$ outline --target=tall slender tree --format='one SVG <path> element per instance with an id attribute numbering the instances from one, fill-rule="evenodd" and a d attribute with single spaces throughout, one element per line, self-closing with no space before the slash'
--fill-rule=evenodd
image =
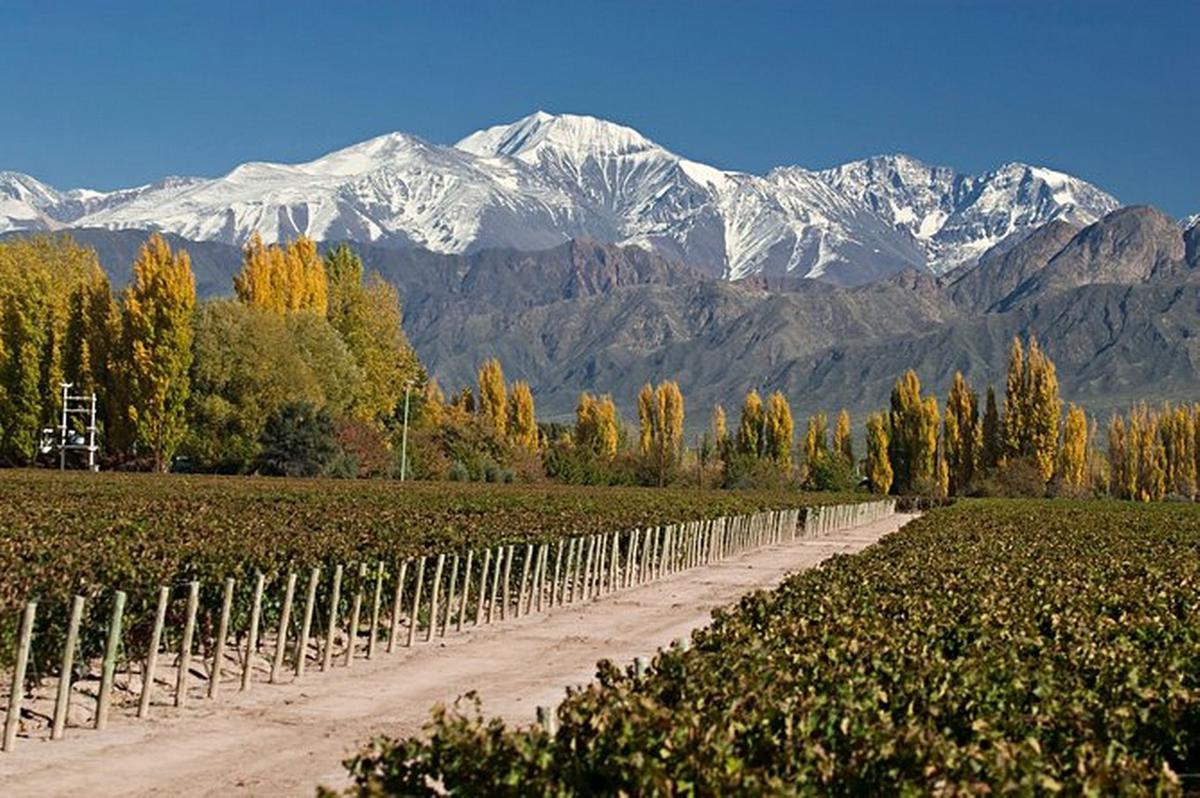
<path id="1" fill-rule="evenodd" d="M 765 422 L 765 455 L 784 472 L 790 471 L 792 458 L 794 423 L 790 408 L 784 394 L 775 390 L 768 399 Z"/>
<path id="2" fill-rule="evenodd" d="M 534 400 L 530 386 L 526 382 L 518 380 L 513 385 L 510 394 L 509 405 L 510 409 L 509 434 L 514 445 L 531 454 L 538 450 L 539 439 Z"/>
<path id="3" fill-rule="evenodd" d="M 142 247 L 134 263 L 132 279 L 122 297 L 122 394 L 128 401 L 128 417 L 138 448 L 149 453 L 155 471 L 165 471 L 185 431 L 185 410 L 189 392 L 189 371 L 192 360 L 192 315 L 195 305 L 195 285 L 188 254 L 183 248 L 173 253 L 163 237 L 154 233 Z"/>
<path id="4" fill-rule="evenodd" d="M 508 415 L 508 397 L 502 368 L 498 359 L 492 358 L 485 361 L 478 371 L 479 413 L 498 435 L 503 438 L 507 435 Z"/>
<path id="5" fill-rule="evenodd" d="M 835 452 L 849 468 L 854 468 L 855 465 L 850 415 L 846 409 L 842 409 L 839 413 L 836 421 L 833 446 Z"/>
<path id="6" fill-rule="evenodd" d="M 889 493 L 893 480 L 893 471 L 889 457 L 889 423 L 885 413 L 875 413 L 868 417 L 866 430 L 867 436 L 866 475 L 873 491 L 878 494 L 885 495 Z"/>
<path id="7" fill-rule="evenodd" d="M 738 454 L 747 456 L 758 457 L 762 455 L 764 441 L 762 439 L 764 416 L 764 411 L 761 398 L 756 390 L 752 389 L 746 394 L 743 404 L 736 439 L 736 450 Z"/>

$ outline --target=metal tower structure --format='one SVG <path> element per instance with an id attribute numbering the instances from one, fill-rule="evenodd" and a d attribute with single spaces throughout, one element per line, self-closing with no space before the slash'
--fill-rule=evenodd
<path id="1" fill-rule="evenodd" d="M 66 470 L 68 451 L 79 451 L 86 452 L 87 466 L 89 471 L 97 471 L 96 455 L 98 451 L 96 419 L 97 401 L 94 391 L 87 395 L 71 394 L 73 383 L 63 382 L 61 386 L 62 394 L 62 407 L 61 422 L 59 426 L 59 462 L 61 470 Z M 86 426 L 82 433 L 72 428 L 71 419 L 74 415 L 86 419 Z"/>

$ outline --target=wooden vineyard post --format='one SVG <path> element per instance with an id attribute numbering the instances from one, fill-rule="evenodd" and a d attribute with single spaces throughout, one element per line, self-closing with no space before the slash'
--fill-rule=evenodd
<path id="1" fill-rule="evenodd" d="M 167 606 L 170 601 L 170 588 L 164 584 L 158 591 L 158 604 L 155 608 L 154 619 L 154 629 L 150 633 L 150 645 L 146 652 L 146 661 L 145 670 L 142 675 L 142 696 L 138 702 L 138 719 L 150 714 L 150 700 L 151 692 L 154 688 L 154 679 L 158 664 L 158 647 L 162 642 L 162 627 L 167 619 Z"/>
<path id="2" fill-rule="evenodd" d="M 594 573 L 594 595 L 598 597 L 603 595 L 605 591 L 605 576 L 606 570 L 605 566 L 608 549 L 608 536 L 605 534 L 598 534 L 598 553 Z"/>
<path id="3" fill-rule="evenodd" d="M 533 549 L 533 544 L 527 544 L 523 558 L 522 571 L 517 593 L 517 601 L 514 611 L 514 618 L 519 618 L 523 615 L 527 594 L 527 585 L 531 570 L 531 565 Z"/>
<path id="4" fill-rule="evenodd" d="M 341 586 L 344 568 L 339 563 L 335 568 L 326 628 L 321 667 L 322 672 L 329 670 L 332 663 L 334 640 L 338 623 Z"/>
<path id="5" fill-rule="evenodd" d="M 503 592 L 500 616 L 501 620 L 506 620 L 509 611 L 511 595 L 511 580 L 513 559 L 515 552 L 515 545 L 508 545 L 505 560 L 505 567 L 503 577 L 502 594 Z"/>
<path id="6" fill-rule="evenodd" d="M 199 582 L 194 580 L 188 584 L 188 595 L 184 629 L 181 642 L 176 683 L 175 706 L 181 708 L 187 705 L 187 688 L 196 618 L 199 600 Z"/>
<path id="7" fill-rule="evenodd" d="M 487 583 L 492 557 L 491 549 L 486 549 L 484 556 L 484 560 L 481 573 L 479 593 L 476 610 L 474 625 L 478 626 L 482 623 L 484 618 L 483 614 L 487 592 Z"/>
<path id="8" fill-rule="evenodd" d="M 574 602 L 575 587 L 572 577 L 577 548 L 577 538 L 572 537 L 568 542 L 566 561 L 563 577 L 562 598 L 561 603 L 568 604 Z"/>
<path id="9" fill-rule="evenodd" d="M 440 636 L 445 638 L 455 607 L 456 599 L 457 583 L 460 560 L 459 556 L 456 552 L 452 558 L 451 571 L 449 579 L 449 584 L 447 596 L 447 603 L 440 631 Z"/>
<path id="10" fill-rule="evenodd" d="M 314 567 L 310 571 L 306 592 L 300 633 L 297 643 L 294 670 L 296 680 L 303 677 L 307 663 L 307 651 L 308 639 L 311 633 L 317 593 L 320 579 L 320 568 Z"/>
<path id="11" fill-rule="evenodd" d="M 635 657 L 634 668 L 634 674 L 636 678 L 642 678 L 646 673 L 649 667 L 649 658 L 642 656 Z"/>
<path id="12" fill-rule="evenodd" d="M 414 645 L 419 618 L 419 611 L 427 557 L 422 556 L 418 566 L 416 582 L 412 601 L 410 605 L 410 613 L 407 646 L 411 647 Z"/>
<path id="13" fill-rule="evenodd" d="M 426 631 L 425 641 L 428 642 L 432 640 L 438 621 L 439 605 L 439 594 L 444 568 L 446 555 L 442 553 L 438 555 L 434 578 L 431 588 L 431 601 L 429 618 Z"/>
<path id="14" fill-rule="evenodd" d="M 355 588 L 355 592 L 351 607 L 351 612 L 347 637 L 347 646 L 345 652 L 344 665 L 351 668 L 356 651 L 358 632 L 363 600 L 363 583 L 367 574 L 367 563 L 360 563 Z"/>
<path id="15" fill-rule="evenodd" d="M 288 632 L 297 576 L 295 572 L 289 572 L 286 581 L 285 594 L 279 621 L 275 648 L 269 680 L 272 684 L 276 682 L 284 662 Z"/>
<path id="16" fill-rule="evenodd" d="M 497 558 L 494 564 L 490 599 L 488 609 L 488 623 L 492 623 L 498 606 L 500 610 L 500 618 L 503 619 L 503 608 L 500 604 L 500 585 L 504 574 L 502 565 L 510 553 L 507 547 L 501 545 L 497 550 Z"/>
<path id="17" fill-rule="evenodd" d="M 560 578 L 561 568 L 563 562 L 564 540 L 560 537 L 557 541 L 555 563 L 553 573 L 553 577 L 551 581 L 548 605 L 553 608 L 556 604 L 556 598 Z"/>
<path id="18" fill-rule="evenodd" d="M 534 587 L 536 599 L 536 603 L 531 596 L 531 611 L 539 613 L 543 611 L 544 603 L 544 590 L 545 574 L 548 563 L 548 553 L 549 549 L 548 544 L 543 543 L 538 545 L 537 565 L 535 571 Z"/>
<path id="19" fill-rule="evenodd" d="M 609 559 L 608 588 L 609 593 L 614 592 L 619 588 L 617 579 L 619 560 L 619 548 L 620 532 L 613 531 L 611 539 L 611 549 Z"/>
<path id="20" fill-rule="evenodd" d="M 467 551 L 464 569 L 464 581 L 456 627 L 458 632 L 462 631 L 469 604 L 470 589 L 473 560 L 473 549 Z"/>
<path id="21" fill-rule="evenodd" d="M 73 599 L 68 625 L 66 640 L 62 654 L 51 735 L 51 740 L 57 740 L 63 737 L 70 698 L 74 657 L 85 600 L 84 596 L 76 595 Z"/>
<path id="22" fill-rule="evenodd" d="M 399 632 L 400 617 L 402 606 L 403 591 L 408 565 L 408 559 L 401 563 L 395 586 L 391 611 L 390 630 L 386 652 L 391 653 L 394 649 L 394 645 Z"/>
<path id="23" fill-rule="evenodd" d="M 553 707 L 543 706 L 538 706 L 536 712 L 537 723 L 547 734 L 552 735 L 556 734 L 556 719 Z"/>
<path id="24" fill-rule="evenodd" d="M 208 691 L 208 698 L 215 698 L 218 694 L 230 617 L 235 580 L 231 577 L 225 579 L 222 606 L 214 648 L 213 662 Z"/>
<path id="25" fill-rule="evenodd" d="M 31 645 L 33 627 L 36 615 L 37 601 L 26 602 L 21 618 L 18 634 L 16 663 L 12 674 L 10 695 L 7 709 L 2 743 L 0 750 L 8 751 L 13 749 L 20 721 L 21 708 L 23 701 L 25 678 Z"/>
<path id="26" fill-rule="evenodd" d="M 383 562 L 378 560 L 377 565 L 375 582 L 373 594 L 369 636 L 367 650 L 367 659 L 373 658 L 377 646 L 378 628 L 382 596 L 383 572 Z"/>
<path id="27" fill-rule="evenodd" d="M 257 571 L 256 575 L 252 601 L 252 606 L 248 625 L 247 646 L 242 671 L 240 689 L 244 691 L 248 689 L 251 683 L 253 657 L 258 644 L 262 602 L 265 581 L 265 577 L 263 573 Z"/>
<path id="28" fill-rule="evenodd" d="M 106 729 L 111 700 L 111 696 L 116 663 L 117 651 L 120 641 L 126 594 L 119 590 L 114 592 L 114 602 L 103 656 L 100 686 L 97 698 L 97 709 L 94 725 L 96 730 Z"/>

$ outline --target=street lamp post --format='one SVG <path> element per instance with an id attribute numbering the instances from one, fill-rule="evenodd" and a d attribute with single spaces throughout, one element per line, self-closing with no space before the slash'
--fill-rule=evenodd
<path id="1" fill-rule="evenodd" d="M 411 381 L 405 383 L 405 396 L 403 421 L 402 444 L 400 475 L 400 481 L 402 482 L 406 480 L 407 460 L 407 446 L 409 415 Z"/>

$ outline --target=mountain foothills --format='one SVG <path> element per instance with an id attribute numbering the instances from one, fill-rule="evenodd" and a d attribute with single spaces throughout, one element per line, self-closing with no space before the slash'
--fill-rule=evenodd
<path id="1" fill-rule="evenodd" d="M 642 247 L 717 277 L 735 279 L 761 274 L 819 278 L 841 284 L 861 284 L 914 266 L 940 273 L 976 259 L 993 247 L 1015 241 L 1052 219 L 1085 226 L 1119 206 L 1113 197 L 1079 179 L 1041 167 L 1012 163 L 981 175 L 967 175 L 900 155 L 876 157 L 817 172 L 790 165 L 761 176 L 715 168 L 679 156 L 630 128 L 591 117 L 538 113 L 515 122 L 473 133 L 453 146 L 438 146 L 404 133 L 391 133 L 301 164 L 245 163 L 220 178 L 167 178 L 154 184 L 110 192 L 77 189 L 61 192 L 21 173 L 0 173 L 0 231 L 87 228 L 154 230 L 193 239 L 243 246 L 256 231 L 268 243 L 305 235 L 319 241 L 344 241 L 466 255 L 486 249 L 544 250 L 577 238 Z"/>
<path id="2" fill-rule="evenodd" d="M 1200 355 L 1193 332 L 1200 327 L 1200 225 L 1184 231 L 1169 218 L 1148 206 L 1123 208 L 1086 227 L 1055 219 L 1010 248 L 994 248 L 975 263 L 937 277 L 913 268 L 859 287 L 836 286 L 823 281 L 763 275 L 736 281 L 721 280 L 643 249 L 580 239 L 538 251 L 486 250 L 468 254 L 439 254 L 420 249 L 353 244 L 369 269 L 397 287 L 404 302 L 406 332 L 425 366 L 448 389 L 474 382 L 480 361 L 497 355 L 510 375 L 526 380 L 537 394 L 539 413 L 547 418 L 570 418 L 581 390 L 610 392 L 629 418 L 638 389 L 649 380 L 678 379 L 690 405 L 689 424 L 703 424 L 705 409 L 756 386 L 783 389 L 801 414 L 845 406 L 860 415 L 885 403 L 897 374 L 910 365 L 940 394 L 959 369 L 978 383 L 1003 375 L 1012 337 L 1035 332 L 1056 364 L 1065 397 L 1101 414 L 1140 398 L 1191 400 L 1200 386 Z M 229 294 L 243 251 L 230 245 L 169 238 L 173 245 L 188 245 L 200 297 Z M 121 286 L 145 231 L 72 230 L 78 242 L 95 249 L 116 285 Z"/>

